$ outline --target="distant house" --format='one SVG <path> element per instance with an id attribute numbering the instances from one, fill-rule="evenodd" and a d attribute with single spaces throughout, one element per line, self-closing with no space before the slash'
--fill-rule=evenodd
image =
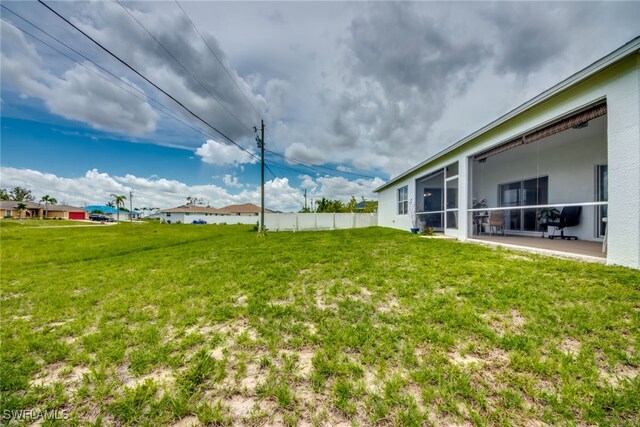
<path id="1" fill-rule="evenodd" d="M 227 215 L 244 216 L 257 216 L 260 214 L 261 208 L 255 204 L 249 203 L 244 203 L 246 204 L 231 205 L 221 208 L 220 211 Z M 265 209 L 265 213 L 272 213 L 272 210 Z"/>
<path id="2" fill-rule="evenodd" d="M 29 219 L 41 219 L 45 218 L 45 211 L 47 220 L 48 219 L 82 220 L 86 219 L 86 213 L 84 208 L 65 205 L 48 205 L 45 209 L 45 205 L 40 203 L 23 201 L 24 202 L 14 201 L 0 201 L 0 210 L 4 218 L 20 218 L 20 211 L 15 207 L 20 203 L 26 204 L 26 208 L 22 214 L 22 218 Z"/>
<path id="3" fill-rule="evenodd" d="M 85 208 L 66 205 L 49 205 L 47 211 L 47 219 L 60 218 L 70 220 L 84 220 L 88 218 L 88 214 L 86 213 Z"/>
<path id="4" fill-rule="evenodd" d="M 93 213 L 100 213 L 116 220 L 118 216 L 118 210 L 114 207 L 103 205 L 91 205 L 84 208 L 87 213 L 87 215 Z M 132 219 L 140 219 L 140 212 L 134 210 L 130 212 L 125 210 L 120 209 L 119 217 L 121 221 L 128 221 Z"/>
<path id="5" fill-rule="evenodd" d="M 0 208 L 2 212 L 4 218 L 16 218 L 16 219 L 20 217 L 20 211 L 16 207 L 19 203 L 23 203 L 27 208 L 22 212 L 22 218 L 38 218 L 42 217 L 42 213 L 44 209 L 44 205 L 39 204 L 39 203 L 23 201 L 10 201 L 0 201 Z"/>
<path id="6" fill-rule="evenodd" d="M 231 205 L 221 208 L 216 208 L 192 205 L 184 205 L 159 211 L 161 221 L 167 223 L 186 223 L 191 224 L 195 221 L 210 224 L 255 224 L 260 213 L 260 207 L 250 203 L 245 204 Z M 265 209 L 265 213 L 272 213 L 272 211 Z"/>
<path id="7" fill-rule="evenodd" d="M 370 212 L 376 212 L 377 210 L 378 203 L 377 201 L 369 200 L 363 200 L 356 205 L 356 209 L 362 211 L 366 209 Z"/>
<path id="8" fill-rule="evenodd" d="M 159 211 L 159 217 L 162 222 L 171 223 L 191 223 L 194 221 L 204 220 L 207 222 L 208 217 L 224 215 L 221 209 L 194 205 L 184 205 Z"/>

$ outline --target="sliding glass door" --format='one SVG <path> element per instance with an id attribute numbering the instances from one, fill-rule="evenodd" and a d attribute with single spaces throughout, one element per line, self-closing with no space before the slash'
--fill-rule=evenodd
<path id="1" fill-rule="evenodd" d="M 548 176 L 536 178 L 512 182 L 499 185 L 499 201 L 501 207 L 531 206 L 548 204 Z M 538 210 L 534 208 L 532 209 L 512 209 L 505 211 L 505 229 L 513 231 L 541 231 L 537 219 Z"/>

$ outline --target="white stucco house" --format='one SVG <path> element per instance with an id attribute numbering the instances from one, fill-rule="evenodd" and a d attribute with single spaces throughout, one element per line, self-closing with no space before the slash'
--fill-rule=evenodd
<path id="1" fill-rule="evenodd" d="M 501 226 L 494 228 L 505 239 L 514 238 L 539 246 L 541 234 L 546 228 L 540 215 L 545 209 L 581 208 L 577 216 L 579 223 L 564 230 L 567 235 L 577 236 L 578 241 L 563 241 L 565 246 L 592 243 L 601 247 L 606 235 L 607 245 L 602 256 L 606 263 L 640 268 L 640 36 L 611 53 L 430 158 L 402 173 L 375 190 L 379 195 L 379 225 L 407 230 L 412 227 L 410 210 L 414 209 L 417 226 L 428 226 L 463 241 L 489 239 L 487 217 L 500 218 Z"/>
<path id="2" fill-rule="evenodd" d="M 242 205 L 232 205 L 221 208 L 216 208 L 193 205 L 184 205 L 159 211 L 159 218 L 163 223 L 184 224 L 192 224 L 195 222 L 210 224 L 242 224 L 253 225 L 257 223 L 257 219 L 260 208 L 252 204 L 244 204 Z"/>

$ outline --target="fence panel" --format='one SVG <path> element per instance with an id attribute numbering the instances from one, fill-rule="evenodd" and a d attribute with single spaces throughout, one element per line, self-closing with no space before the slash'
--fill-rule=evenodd
<path id="1" fill-rule="evenodd" d="M 265 224 L 268 230 L 273 231 L 293 231 L 316 230 L 323 230 L 344 229 L 369 227 L 377 225 L 377 214 L 373 213 L 267 213 L 265 216 Z"/>

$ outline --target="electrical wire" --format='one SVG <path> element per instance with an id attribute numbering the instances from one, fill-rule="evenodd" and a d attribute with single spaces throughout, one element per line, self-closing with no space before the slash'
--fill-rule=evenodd
<path id="1" fill-rule="evenodd" d="M 41 0 L 37 1 L 69 25 L 75 29 L 115 59 L 124 65 L 133 72 L 173 101 L 195 118 L 213 130 L 228 141 L 255 159 L 260 160 L 256 155 L 240 145 L 224 133 L 203 119 L 174 97 L 144 75 L 128 63 L 115 54 L 93 38 L 62 15 Z"/>
<path id="2" fill-rule="evenodd" d="M 1 3 L 0 6 L 31 26 L 67 48 L 95 66 L 130 88 L 144 96 L 139 96 L 123 87 L 74 58 L 61 51 L 40 38 L 17 26 L 12 22 L 3 17 L 1 18 L 9 24 L 63 56 L 79 65 L 120 89 L 143 101 L 153 101 L 155 105 L 148 105 L 155 110 L 168 116 L 187 127 L 199 133 L 208 138 L 217 138 L 210 134 L 182 119 L 172 114 L 161 102 L 150 96 L 134 85 L 119 77 L 109 70 L 94 61 L 40 27 L 33 23 L 16 12 L 8 8 Z"/>
<path id="3" fill-rule="evenodd" d="M 195 25 L 186 12 L 182 7 L 177 0 L 174 0 L 176 4 L 186 18 L 199 36 L 205 45 L 221 66 L 224 71 L 229 78 L 236 87 L 242 96 L 248 104 L 258 116 L 262 120 L 262 116 L 257 110 L 253 104 L 246 96 L 235 80 L 231 75 L 222 61 L 219 57 L 209 45 L 206 40 Z"/>
<path id="4" fill-rule="evenodd" d="M 357 173 L 346 171 L 342 171 L 338 169 L 332 168 L 326 166 L 316 165 L 312 163 L 293 158 L 270 150 L 265 150 L 265 151 L 289 161 L 309 167 L 313 169 L 327 170 L 328 171 L 339 172 L 342 174 L 346 174 L 360 177 L 365 178 L 374 179 L 377 177 Z"/>
<path id="5" fill-rule="evenodd" d="M 361 174 L 353 172 L 343 171 L 333 168 L 325 166 L 318 165 L 288 156 L 276 152 L 271 150 L 265 149 L 265 152 L 269 153 L 282 158 L 293 163 L 296 163 L 305 166 L 322 173 L 327 173 L 331 175 L 331 173 L 325 172 L 323 170 L 334 172 L 338 172 L 341 174 L 346 174 L 361 177 L 363 178 L 374 179 L 378 177 Z M 273 143 L 273 140 L 267 132 L 267 136 Z M 332 174 L 334 176 L 341 176 L 343 175 Z"/>
<path id="6" fill-rule="evenodd" d="M 191 115 L 209 127 L 256 160 L 261 161 L 256 155 L 238 144 L 226 135 L 200 117 L 183 104 L 146 77 L 130 65 L 76 26 L 41 0 L 37 1 L 80 33 L 139 76 L 180 106 Z M 50 37 L 128 86 L 146 96 L 145 92 L 118 77 L 110 71 L 94 62 L 86 56 L 76 50 L 5 6 L 0 6 Z M 332 168 L 315 165 L 269 150 L 264 150 L 269 153 L 290 161 L 296 162 L 316 172 L 337 177 L 343 176 L 326 172 L 324 170 L 332 171 L 374 179 L 375 177 L 337 170 Z M 3 18 L 8 23 L 62 55 L 84 67 L 102 78 L 134 96 L 136 95 L 122 87 L 73 58 L 40 39 Z M 215 138 L 211 135 L 195 127 L 164 110 L 157 109 L 161 112 L 169 116 L 190 128 L 210 138 Z M 273 162 L 273 165 L 305 174 L 309 172 L 285 164 Z M 276 178 L 278 177 L 265 162 L 265 168 Z M 151 97 L 147 97 L 159 105 L 163 104 Z M 373 185 L 360 183 L 360 185 L 373 188 Z"/>
<path id="7" fill-rule="evenodd" d="M 115 0 L 119 6 L 150 36 L 170 57 L 174 62 L 178 65 L 196 82 L 211 96 L 215 99 L 218 104 L 234 119 L 242 126 L 251 133 L 252 129 L 241 121 L 217 96 L 213 93 L 181 62 L 173 54 L 152 32 L 147 29 L 145 25 L 132 14 L 130 10 L 125 7 L 119 0 Z"/>

